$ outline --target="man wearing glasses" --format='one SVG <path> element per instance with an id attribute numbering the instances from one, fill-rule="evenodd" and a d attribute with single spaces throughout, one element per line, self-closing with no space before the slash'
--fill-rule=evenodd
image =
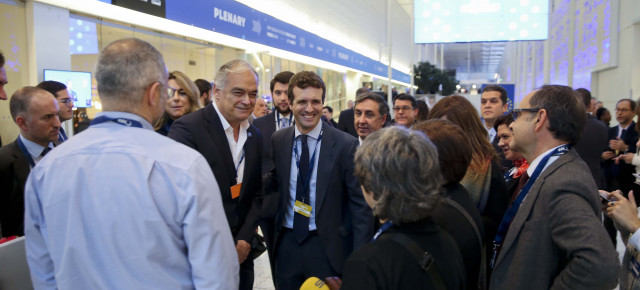
<path id="1" fill-rule="evenodd" d="M 59 105 L 59 118 L 61 123 L 66 121 L 72 119 L 73 115 L 73 109 L 74 105 L 73 101 L 70 96 L 66 85 L 62 83 L 55 81 L 44 81 L 36 86 L 48 91 L 55 97 Z M 61 125 L 58 140 L 58 142 L 61 143 L 67 140 L 68 138 L 62 126 Z"/>
<path id="2" fill-rule="evenodd" d="M 417 103 L 414 97 L 410 95 L 402 93 L 404 94 L 398 94 L 394 99 L 394 104 L 393 109 L 395 116 L 395 124 L 403 126 L 410 129 L 414 125 L 415 117 L 418 113 Z"/>
<path id="3" fill-rule="evenodd" d="M 586 111 L 573 90 L 568 86 L 548 85 L 525 96 L 520 104 L 520 108 L 513 111 L 514 122 L 510 124 L 513 134 L 509 147 L 521 153 L 531 164 L 521 178 L 528 179 L 502 220 L 494 240 L 493 254 L 490 258 L 492 269 L 490 289 L 611 289 L 616 286 L 619 267 L 617 254 L 601 224 L 601 205 L 596 185 L 587 166 L 580 158 L 573 146 L 579 140 L 586 118 Z"/>

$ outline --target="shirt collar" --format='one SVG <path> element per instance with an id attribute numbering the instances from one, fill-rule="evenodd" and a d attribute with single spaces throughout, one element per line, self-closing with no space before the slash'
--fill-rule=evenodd
<path id="1" fill-rule="evenodd" d="M 105 116 L 109 118 L 124 118 L 133 120 L 137 121 L 141 123 L 144 129 L 154 130 L 153 129 L 153 127 L 147 120 L 140 116 L 132 113 L 115 111 L 104 111 L 96 114 L 96 118 L 104 115 Z"/>
<path id="2" fill-rule="evenodd" d="M 566 145 L 567 144 L 563 144 L 558 146 L 557 146 L 550 149 L 541 154 L 532 162 L 530 164 L 527 170 L 528 175 L 531 176 L 532 176 L 537 167 L 543 158 L 554 150 L 559 147 L 562 146 Z M 552 160 L 550 159 L 545 166 L 547 166 L 551 163 L 548 163 Z"/>
<path id="3" fill-rule="evenodd" d="M 44 149 L 46 148 L 38 144 L 27 139 L 20 134 L 19 137 L 29 153 L 29 154 L 35 158 L 39 157 Z M 48 147 L 52 149 L 53 149 L 54 145 L 50 142 L 49 141 Z"/>
<path id="4" fill-rule="evenodd" d="M 360 145 L 362 145 L 364 141 L 364 139 L 362 137 L 358 136 L 359 144 Z"/>
<path id="5" fill-rule="evenodd" d="M 319 137 L 322 130 L 322 121 L 319 121 L 317 125 L 315 126 L 313 130 L 312 130 L 306 135 L 313 138 L 317 140 Z M 295 133 L 294 137 L 296 138 L 300 135 L 302 134 L 299 130 L 297 126 L 295 126 Z"/>
<path id="6" fill-rule="evenodd" d="M 216 102 L 212 102 L 212 106 L 213 105 L 218 116 L 220 120 L 224 131 L 228 131 L 231 126 L 230 124 L 222 114 L 219 109 Z M 244 119 L 240 124 L 240 132 L 249 128 L 249 124 L 248 120 Z"/>

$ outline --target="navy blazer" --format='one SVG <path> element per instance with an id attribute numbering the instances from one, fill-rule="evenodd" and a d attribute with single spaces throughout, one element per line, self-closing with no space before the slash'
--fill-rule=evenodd
<path id="1" fill-rule="evenodd" d="M 603 163 L 604 172 L 608 187 L 609 190 L 621 189 L 625 195 L 631 188 L 635 180 L 632 174 L 635 170 L 635 166 L 628 164 L 615 164 L 612 160 L 608 160 Z M 636 144 L 638 140 L 638 133 L 635 128 L 636 127 L 636 123 L 632 121 L 627 130 L 620 138 L 629 146 L 627 152 L 634 153 L 637 151 Z M 609 128 L 608 134 L 609 140 L 615 140 L 617 137 L 619 125 Z M 613 181 L 617 179 L 620 188 L 611 188 Z M 612 149 L 607 146 L 605 150 L 612 151 Z M 618 152 L 621 154 L 625 152 Z"/>
<path id="2" fill-rule="evenodd" d="M 337 128 L 357 138 L 358 137 L 354 122 L 355 121 L 354 116 L 354 110 L 353 108 L 351 109 L 343 110 L 340 114 Z"/>
<path id="3" fill-rule="evenodd" d="M 24 236 L 24 187 L 30 171 L 29 161 L 19 148 L 17 140 L 12 143 L 8 144 L 0 148 L 0 216 L 1 236 L 6 237 L 15 235 Z"/>
<path id="4" fill-rule="evenodd" d="M 235 167 L 227 139 L 220 119 L 214 107 L 210 104 L 204 108 L 184 116 L 175 121 L 167 136 L 198 151 L 205 157 L 213 172 L 221 192 L 223 205 L 234 239 L 251 242 L 257 227 L 259 211 L 262 194 L 261 195 L 262 182 L 260 170 L 260 164 L 262 157 L 262 137 L 259 131 L 251 124 L 247 130 L 248 137 L 244 147 L 245 152 L 244 163 L 244 172 L 240 196 L 236 199 L 232 199 L 230 188 L 235 184 Z"/>
<path id="5" fill-rule="evenodd" d="M 335 128 L 325 125 L 318 163 L 315 212 L 315 219 L 318 235 L 331 265 L 336 272 L 342 273 L 344 262 L 354 249 L 359 247 L 370 241 L 373 235 L 373 216 L 371 210 L 365 201 L 358 182 L 354 174 L 354 156 L 358 143 L 357 139 Z M 280 198 L 276 215 L 275 256 L 277 255 L 280 234 L 285 218 L 290 191 L 289 185 L 293 152 L 294 126 L 276 131 L 272 137 L 273 147 L 279 150 L 273 150 L 274 168 L 270 173 L 268 184 L 265 192 L 278 191 Z"/>
<path id="6" fill-rule="evenodd" d="M 274 110 L 273 112 L 261 117 L 254 120 L 253 124 L 261 133 L 263 142 L 262 169 L 262 174 L 268 173 L 272 169 L 273 165 L 271 137 L 276 130 L 276 118 L 275 120 L 276 111 Z"/>
<path id="7" fill-rule="evenodd" d="M 604 124 L 591 115 L 587 114 L 587 119 L 580 139 L 575 145 L 575 149 L 581 158 L 588 166 L 598 188 L 598 189 L 606 190 L 606 182 L 601 164 L 601 158 L 602 150 L 608 146 L 608 129 Z"/>

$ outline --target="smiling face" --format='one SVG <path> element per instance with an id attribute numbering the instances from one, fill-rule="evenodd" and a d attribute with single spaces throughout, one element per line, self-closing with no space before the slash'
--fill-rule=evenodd
<path id="1" fill-rule="evenodd" d="M 509 144 L 513 136 L 511 129 L 505 124 L 498 125 L 498 128 L 496 138 L 499 138 L 498 146 L 503 150 L 504 155 L 506 159 L 512 161 L 523 157 L 519 152 L 514 151 L 510 149 Z"/>
<path id="2" fill-rule="evenodd" d="M 317 125 L 320 120 L 323 107 L 322 98 L 323 89 L 319 88 L 309 87 L 302 89 L 298 87 L 294 87 L 292 92 L 294 96 L 291 108 L 299 131 L 306 134 L 312 130 Z"/>
<path id="3" fill-rule="evenodd" d="M 226 84 L 222 90 L 216 86 L 214 88 L 214 96 L 216 100 L 216 104 L 221 113 L 232 126 L 240 123 L 248 118 L 253 111 L 255 105 L 258 92 L 258 80 L 251 70 L 243 70 L 229 73 Z"/>
<path id="4" fill-rule="evenodd" d="M 188 96 L 184 90 L 178 84 L 173 78 L 168 81 L 168 86 L 177 90 L 173 94 L 167 101 L 165 106 L 165 110 L 170 117 L 174 120 L 179 118 L 184 115 L 188 113 L 190 108 L 190 101 Z"/>

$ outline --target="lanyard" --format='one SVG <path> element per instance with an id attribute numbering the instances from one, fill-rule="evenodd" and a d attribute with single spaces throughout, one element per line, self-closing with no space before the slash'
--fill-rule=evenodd
<path id="1" fill-rule="evenodd" d="M 31 155 L 22 141 L 20 137 L 18 137 L 17 142 L 18 140 L 18 145 L 23 154 L 28 161 L 31 167 L 31 168 L 35 167 L 35 163 L 34 160 Z"/>
<path id="2" fill-rule="evenodd" d="M 278 110 L 276 108 L 276 130 L 278 130 L 282 128 L 280 122 L 280 114 Z M 291 126 L 292 116 L 293 118 L 293 114 L 291 111 L 288 118 L 288 122 L 289 126 Z"/>
<path id="3" fill-rule="evenodd" d="M 141 122 L 134 120 L 126 118 L 113 118 L 105 116 L 101 116 L 96 118 L 90 123 L 90 126 L 92 126 L 110 121 L 123 126 L 132 127 L 143 128 L 143 126 Z"/>
<path id="4" fill-rule="evenodd" d="M 238 163 L 238 164 L 235 169 L 236 171 L 236 185 L 238 182 L 237 178 L 238 176 L 238 171 L 240 166 L 243 161 L 245 156 L 245 152 L 244 149 L 243 149 L 241 157 Z"/>
<path id="5" fill-rule="evenodd" d="M 503 217 L 494 240 L 493 256 L 491 260 L 491 267 L 493 268 L 497 255 L 498 251 L 501 247 L 510 225 L 518 211 L 522 202 L 548 162 L 551 156 L 557 156 L 562 155 L 569 151 L 570 147 L 569 143 L 556 148 L 550 153 L 543 157 L 533 173 L 514 201 L 512 205 L 507 211 Z"/>
<path id="6" fill-rule="evenodd" d="M 310 186 L 310 178 L 312 174 L 314 166 L 315 160 L 316 151 L 320 142 L 321 142 L 323 134 L 324 128 L 324 123 L 322 123 L 321 131 L 318 139 L 316 142 L 309 164 L 309 169 L 306 178 L 307 179 L 303 179 L 304 185 L 305 187 Z M 298 170 L 298 176 L 300 176 L 300 159 L 297 148 L 297 141 L 294 140 L 294 149 L 296 161 L 296 165 Z"/>
<path id="7" fill-rule="evenodd" d="M 387 230 L 393 226 L 393 222 L 392 221 L 388 221 L 383 224 L 382 224 L 380 228 L 376 233 L 372 239 L 372 241 L 373 241 L 379 238 L 379 237 L 383 232 Z"/>

